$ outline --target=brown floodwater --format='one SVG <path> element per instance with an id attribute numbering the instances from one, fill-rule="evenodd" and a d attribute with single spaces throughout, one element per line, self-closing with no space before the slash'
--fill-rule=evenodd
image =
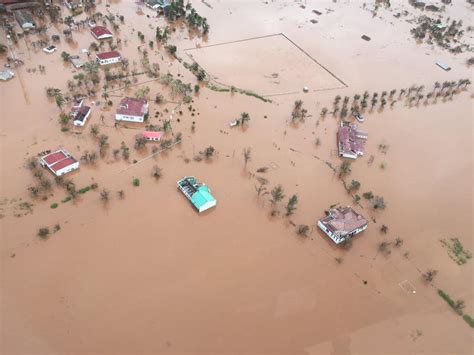
<path id="1" fill-rule="evenodd" d="M 392 11 L 381 9 L 375 18 L 356 1 L 279 1 L 259 2 L 206 0 L 192 5 L 207 18 L 212 30 L 204 40 L 179 25 L 170 37 L 182 59 L 189 61 L 187 48 L 206 47 L 191 52 L 202 66 L 220 82 L 264 94 L 298 92 L 274 96 L 269 104 L 250 96 L 212 91 L 204 88 L 193 99 L 194 117 L 184 104 L 173 116 L 173 132 L 183 132 L 183 142 L 167 152 L 141 162 L 152 151 L 138 152 L 133 149 L 135 135 L 143 129 L 141 125 L 114 127 L 114 110 L 123 95 L 133 95 L 140 86 L 111 92 L 112 108 L 95 106 L 86 127 L 61 133 L 58 107 L 45 96 L 45 87 L 59 87 L 65 92 L 75 70 L 59 56 L 63 50 L 75 55 L 94 41 L 87 29 L 73 32 L 74 45 L 62 40 L 56 53 L 48 55 L 30 45 L 39 38 L 31 34 L 12 48 L 25 63 L 10 81 L 0 83 L 0 144 L 1 322 L 0 353 L 8 355 L 39 354 L 448 354 L 472 354 L 473 330 L 436 294 L 436 287 L 466 302 L 465 312 L 474 316 L 472 260 L 459 267 L 438 240 L 457 236 L 466 249 L 473 250 L 473 107 L 471 87 L 450 100 L 410 107 L 400 101 L 395 107 L 368 113 L 361 128 L 369 133 L 365 155 L 352 163 L 351 178 L 361 182 L 361 191 L 383 196 L 388 206 L 382 211 L 374 211 L 365 200 L 356 209 L 371 220 L 368 230 L 355 238 L 351 250 L 338 248 L 314 226 L 331 204 L 352 205 L 352 200 L 325 160 L 338 167 L 335 137 L 339 121 L 331 116 L 319 118 L 321 107 L 331 107 L 334 96 L 406 88 L 415 83 L 430 89 L 434 82 L 472 77 L 472 71 L 464 65 L 469 54 L 454 55 L 410 39 L 408 18 L 396 19 L 393 14 L 403 9 L 416 13 L 405 1 L 392 1 Z M 77 157 L 98 147 L 88 129 L 95 123 L 110 139 L 109 153 L 93 167 L 84 165 L 70 176 L 79 188 L 95 182 L 112 193 L 110 202 L 104 206 L 97 190 L 86 193 L 75 202 L 60 203 L 67 194 L 56 186 L 46 201 L 32 201 L 26 189 L 35 181 L 24 165 L 27 158 L 45 150 L 64 147 Z M 110 2 L 110 11 L 126 16 L 116 36 L 122 38 L 121 54 L 140 70 L 138 30 L 145 34 L 145 45 L 154 38 L 155 27 L 166 23 L 146 8 L 140 14 L 132 1 Z M 281 183 L 287 196 L 298 194 L 298 209 L 292 217 L 271 217 L 268 196 L 256 197 L 254 172 L 265 165 L 270 188 Z M 176 181 L 184 175 L 193 175 L 209 185 L 218 202 L 216 209 L 198 215 L 176 188 Z M 150 62 L 160 64 L 161 73 L 169 72 L 194 86 L 196 79 L 184 66 L 156 46 L 149 50 Z M 156 82 L 146 82 L 150 89 L 150 123 L 159 124 L 177 104 L 154 104 L 153 99 L 158 92 L 171 100 L 170 89 Z M 330 75 L 278 36 L 232 48 L 204 46 L 283 33 L 334 75 Z M 470 22 L 468 5 L 457 1 L 442 16 Z M 310 116 L 296 125 L 289 124 L 293 102 L 301 98 Z M 384 240 L 393 242 L 399 236 L 405 243 L 387 256 L 377 253 L 377 245 Z M 111 151 L 123 141 L 130 147 L 132 164 L 113 158 Z M 246 129 L 230 128 L 228 123 L 245 111 L 252 117 Z M 36 236 L 39 227 L 60 224 L 62 229 L 44 241 Z M 192 158 L 210 144 L 219 152 L 209 161 L 197 162 Z M 433 285 L 426 285 L 420 274 L 430 268 L 440 271 Z M 307 238 L 296 235 L 293 224 L 307 224 L 312 228 Z M 34 202 L 33 212 L 25 215 L 18 206 L 21 201 Z M 162 167 L 163 177 L 156 182 L 150 173 L 154 164 Z M 441 58 L 454 68 L 446 73 L 433 63 Z M 241 150 L 250 146 L 253 159 L 245 166 Z M 62 33 L 61 25 L 51 27 L 47 35 Z M 385 155 L 378 150 L 381 142 L 390 146 Z M 44 64 L 45 73 L 27 71 Z M 386 235 L 379 233 L 382 223 L 390 227 Z M 118 190 L 125 190 L 125 200 L 117 199 Z M 363 33 L 373 38 L 369 43 L 359 38 Z M 140 187 L 132 186 L 133 178 L 140 178 Z M 139 75 L 137 84 L 150 80 Z M 60 204 L 56 210 L 49 207 L 54 201 Z M 107 12 L 103 1 L 97 10 Z M 5 43 L 5 34 L 0 31 L 0 42 Z M 348 86 L 341 87 L 335 76 Z M 406 292 L 408 284 L 416 293 Z M 311 9 L 323 12 L 319 17 Z"/>

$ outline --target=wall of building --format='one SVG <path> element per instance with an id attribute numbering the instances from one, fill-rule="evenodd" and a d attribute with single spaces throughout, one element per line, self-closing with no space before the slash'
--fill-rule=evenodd
<path id="1" fill-rule="evenodd" d="M 121 121 L 138 122 L 143 122 L 144 120 L 144 116 L 132 116 L 126 115 L 116 114 L 116 120 Z"/>

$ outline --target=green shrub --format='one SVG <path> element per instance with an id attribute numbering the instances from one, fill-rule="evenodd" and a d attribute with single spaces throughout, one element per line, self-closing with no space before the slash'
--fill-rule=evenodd
<path id="1" fill-rule="evenodd" d="M 38 236 L 42 238 L 46 238 L 50 233 L 50 232 L 49 228 L 45 227 L 38 229 Z"/>
<path id="2" fill-rule="evenodd" d="M 55 209 L 59 206 L 58 205 L 57 203 L 53 203 L 49 206 L 53 209 Z"/>
<path id="3" fill-rule="evenodd" d="M 474 328 L 474 317 L 473 319 L 470 315 L 466 314 L 463 317 L 464 320 L 469 324 L 471 328 Z"/>
<path id="4" fill-rule="evenodd" d="M 61 202 L 64 203 L 68 202 L 72 199 L 71 196 L 69 196 L 65 197 Z"/>
<path id="5" fill-rule="evenodd" d="M 91 188 L 92 187 L 89 186 L 85 187 L 79 190 L 79 193 L 83 194 L 89 191 Z"/>
<path id="6" fill-rule="evenodd" d="M 138 178 L 134 178 L 132 181 L 133 186 L 137 187 L 140 186 L 140 180 Z"/>

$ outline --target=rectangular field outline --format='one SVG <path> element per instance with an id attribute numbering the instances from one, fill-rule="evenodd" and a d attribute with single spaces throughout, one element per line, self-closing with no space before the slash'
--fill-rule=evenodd
<path id="1" fill-rule="evenodd" d="M 238 40 L 224 42 L 197 47 L 188 48 L 184 49 L 184 53 L 185 52 L 207 48 L 226 45 L 236 43 L 249 41 L 279 36 L 281 36 L 284 38 L 312 61 L 324 70 L 340 83 L 343 85 L 339 87 L 320 89 L 311 90 L 312 92 L 334 90 L 338 89 L 347 88 L 348 86 L 344 81 L 337 76 L 325 66 L 318 61 L 292 40 L 283 33 L 276 33 L 272 34 L 254 37 Z M 299 91 L 297 92 L 278 93 L 267 95 L 261 95 L 264 97 L 269 97 L 287 95 L 292 94 L 299 93 Z M 213 79 L 215 81 L 221 85 L 230 86 L 229 84 L 222 83 Z M 193 60 L 194 60 L 191 54 L 185 53 Z M 210 74 L 203 68 L 208 75 Z"/>

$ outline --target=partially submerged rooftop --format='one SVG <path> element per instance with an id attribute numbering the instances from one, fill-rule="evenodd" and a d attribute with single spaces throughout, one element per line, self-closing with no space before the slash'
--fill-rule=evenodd
<path id="1" fill-rule="evenodd" d="M 327 217 L 324 218 L 318 221 L 318 225 L 332 240 L 338 244 L 360 232 L 367 228 L 368 222 L 365 218 L 350 207 L 337 207 L 329 210 Z"/>
<path id="2" fill-rule="evenodd" d="M 342 121 L 337 134 L 337 138 L 339 154 L 341 156 L 347 158 L 355 159 L 359 156 L 364 155 L 364 149 L 365 143 L 368 137 L 368 133 L 358 130 L 357 124 L 348 122 Z"/>

